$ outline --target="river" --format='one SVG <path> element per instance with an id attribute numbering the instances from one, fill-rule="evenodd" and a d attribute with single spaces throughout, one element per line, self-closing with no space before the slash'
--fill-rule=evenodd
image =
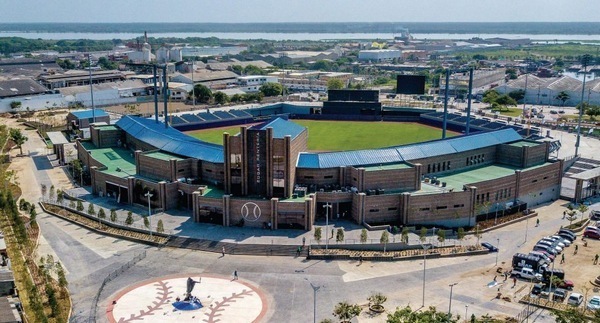
<path id="1" fill-rule="evenodd" d="M 263 39 L 276 41 L 291 40 L 309 40 L 313 41 L 324 40 L 348 40 L 355 39 L 360 40 L 391 39 L 399 34 L 387 33 L 249 33 L 237 32 L 233 33 L 217 32 L 182 32 L 176 33 L 171 32 L 167 33 L 153 33 L 148 35 L 151 37 L 174 37 L 178 38 L 195 37 L 200 37 L 204 38 L 215 37 L 222 39 L 237 39 L 241 40 L 258 39 Z M 467 40 L 475 37 L 484 38 L 530 39 L 534 41 L 562 42 L 573 41 L 583 41 L 600 42 L 600 35 L 580 35 L 546 34 L 459 34 L 439 33 L 423 34 L 417 33 L 412 35 L 415 39 L 442 40 Z M 109 40 L 114 39 L 133 39 L 143 35 L 140 33 L 76 33 L 72 32 L 58 33 L 30 32 L 0 32 L 0 37 L 20 37 L 30 39 L 41 39 L 50 40 L 73 39 Z"/>

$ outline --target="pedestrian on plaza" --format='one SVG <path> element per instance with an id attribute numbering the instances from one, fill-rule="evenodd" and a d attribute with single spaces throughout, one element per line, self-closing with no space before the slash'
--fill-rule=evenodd
<path id="1" fill-rule="evenodd" d="M 599 256 L 600 255 L 596 254 L 594 259 L 594 263 L 592 264 L 596 265 L 598 262 Z"/>
<path id="2" fill-rule="evenodd" d="M 495 275 L 493 281 L 496 282 L 497 280 L 497 275 Z"/>
<path id="3" fill-rule="evenodd" d="M 563 253 L 561 256 L 561 262 L 559 263 L 563 264 L 565 261 L 565 257 Z"/>
<path id="4" fill-rule="evenodd" d="M 222 246 L 222 257 L 226 256 L 225 255 L 225 248 L 226 247 Z"/>
<path id="5" fill-rule="evenodd" d="M 361 265 L 363 261 L 363 259 L 362 255 L 359 255 L 359 265 Z"/>
<path id="6" fill-rule="evenodd" d="M 578 250 L 578 245 L 575 245 L 574 252 L 574 254 L 577 254 Z"/>
<path id="7" fill-rule="evenodd" d="M 303 237 L 302 240 L 302 244 L 304 247 L 305 243 L 305 237 Z"/>
<path id="8" fill-rule="evenodd" d="M 513 277 L 513 284 L 512 288 L 514 288 L 515 287 L 517 282 L 517 278 L 515 277 Z"/>
<path id="9" fill-rule="evenodd" d="M 237 270 L 234 270 L 233 276 L 233 280 L 238 280 L 238 275 Z"/>
<path id="10" fill-rule="evenodd" d="M 504 274 L 504 281 L 506 281 L 508 277 L 508 271 L 505 271 Z"/>
<path id="11" fill-rule="evenodd" d="M 565 210 L 563 213 L 563 218 L 561 219 L 565 219 L 567 211 Z"/>
<path id="12" fill-rule="evenodd" d="M 540 223 L 539 219 L 536 219 L 536 227 L 540 226 L 539 225 L 539 221 Z"/>

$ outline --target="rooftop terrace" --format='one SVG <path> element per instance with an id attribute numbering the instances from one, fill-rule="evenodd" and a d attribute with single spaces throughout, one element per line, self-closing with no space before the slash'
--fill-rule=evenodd
<path id="1" fill-rule="evenodd" d="M 132 152 L 126 149 L 114 147 L 110 148 L 98 148 L 90 142 L 80 142 L 86 150 L 90 152 L 91 157 L 106 167 L 108 169 L 102 170 L 102 173 L 122 178 L 125 178 L 129 176 L 135 176 L 136 174 L 135 160 Z"/>

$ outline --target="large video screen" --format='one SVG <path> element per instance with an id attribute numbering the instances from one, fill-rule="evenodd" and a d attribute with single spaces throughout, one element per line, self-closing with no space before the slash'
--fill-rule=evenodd
<path id="1" fill-rule="evenodd" d="M 397 75 L 397 87 L 396 94 L 425 94 L 425 83 L 426 79 L 425 76 L 417 75 Z"/>
<path id="2" fill-rule="evenodd" d="M 328 90 L 328 101 L 348 101 L 371 102 L 379 102 L 379 90 Z"/>

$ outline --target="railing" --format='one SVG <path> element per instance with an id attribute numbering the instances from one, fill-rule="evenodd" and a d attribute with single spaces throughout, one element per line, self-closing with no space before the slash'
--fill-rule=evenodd
<path id="1" fill-rule="evenodd" d="M 96 322 L 96 311 L 98 302 L 101 294 L 106 284 L 113 280 L 125 271 L 146 257 L 146 252 L 145 250 L 137 254 L 134 258 L 106 276 L 92 301 L 88 322 Z"/>

